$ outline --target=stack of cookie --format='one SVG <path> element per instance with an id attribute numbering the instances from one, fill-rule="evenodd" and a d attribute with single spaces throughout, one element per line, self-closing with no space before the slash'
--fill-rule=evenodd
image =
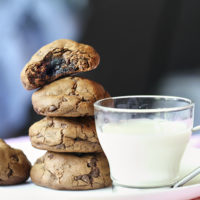
<path id="1" fill-rule="evenodd" d="M 24 68 L 21 74 L 22 82 L 25 88 L 29 90 L 42 87 L 32 94 L 32 100 L 33 108 L 37 113 L 46 117 L 32 125 L 29 130 L 29 134 L 32 145 L 36 148 L 40 149 L 47 150 L 46 154 L 37 160 L 31 170 L 31 178 L 33 182 L 39 185 L 51 188 L 58 189 L 80 190 L 102 188 L 111 185 L 110 173 L 108 162 L 102 150 L 97 137 L 93 116 L 94 112 L 93 103 L 98 100 L 110 96 L 101 85 L 95 82 L 81 77 L 69 76 L 70 75 L 95 69 L 99 63 L 99 56 L 95 50 L 90 46 L 82 44 L 69 40 L 63 39 L 53 42 L 43 47 L 37 52 L 33 56 Z"/>

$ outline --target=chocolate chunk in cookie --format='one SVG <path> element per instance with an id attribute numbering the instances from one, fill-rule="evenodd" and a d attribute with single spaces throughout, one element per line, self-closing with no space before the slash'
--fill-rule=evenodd
<path id="1" fill-rule="evenodd" d="M 94 116 L 94 110 L 93 103 L 98 100 L 110 96 L 104 89 L 101 85 L 95 82 L 84 78 L 78 77 L 66 77 L 55 81 L 47 85 L 35 92 L 32 96 L 32 102 L 34 110 L 40 115 L 58 117 L 71 117 L 90 116 Z"/>
<path id="2" fill-rule="evenodd" d="M 24 182 L 28 179 L 30 173 L 31 165 L 30 163 L 23 152 L 20 150 L 12 148 L 8 145 L 1 139 L 0 140 L 0 185 L 9 185 L 18 184 Z"/>
<path id="3" fill-rule="evenodd" d="M 22 71 L 21 75 L 21 79 L 24 87 L 29 90 L 34 89 L 40 87 L 57 79 L 61 77 L 68 76 L 76 73 L 89 71 L 95 69 L 98 65 L 100 61 L 100 58 L 97 52 L 91 46 L 83 44 L 78 43 L 74 41 L 65 39 L 60 39 L 46 45 L 39 50 L 34 54 L 30 60 L 26 65 Z"/>
<path id="4" fill-rule="evenodd" d="M 102 150 L 97 137 L 94 120 L 92 117 L 82 118 L 57 118 L 47 117 L 32 125 L 29 130 L 29 134 L 32 145 L 36 148 L 56 152 L 74 152 L 81 153 L 98 152 L 102 152 Z"/>
<path id="5" fill-rule="evenodd" d="M 43 157 L 39 158 L 33 166 L 31 170 L 31 178 L 34 183 L 41 186 L 57 189 L 64 190 L 87 190 L 92 189 L 103 188 L 111 185 L 110 172 L 108 162 L 104 154 L 103 153 L 97 154 L 80 154 L 82 155 L 59 153 L 47 152 Z"/>

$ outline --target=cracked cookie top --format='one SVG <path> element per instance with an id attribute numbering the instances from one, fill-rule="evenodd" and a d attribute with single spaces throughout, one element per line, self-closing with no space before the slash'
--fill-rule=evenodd
<path id="1" fill-rule="evenodd" d="M 78 118 L 61 118 L 45 117 L 45 118 L 33 124 L 29 129 L 29 134 L 31 142 L 34 147 L 39 149 L 48 150 L 54 152 L 72 152 L 81 153 L 102 152 L 102 150 L 97 137 L 94 120 L 92 117 Z"/>
<path id="2" fill-rule="evenodd" d="M 30 163 L 23 152 L 20 150 L 12 148 L 8 145 L 1 139 L 0 140 L 0 185 L 9 185 L 16 184 L 24 182 L 28 179 L 30 171 L 31 165 Z"/>
<path id="3" fill-rule="evenodd" d="M 110 96 L 109 95 L 100 84 L 85 78 L 77 77 L 66 77 L 55 81 L 45 86 L 32 94 L 32 102 L 34 110 L 40 115 L 58 117 L 73 117 L 90 116 L 94 116 L 94 110 L 93 103 L 97 100 L 105 98 Z"/>
<path id="4" fill-rule="evenodd" d="M 61 39 L 53 42 L 44 46 L 35 53 L 30 60 L 25 66 L 21 73 L 21 78 L 24 88 L 28 90 L 35 89 L 53 81 L 61 77 L 68 76 L 76 73 L 89 71 L 95 69 L 98 65 L 100 61 L 99 55 L 94 49 L 94 48 L 88 45 L 78 43 L 74 41 L 66 39 Z"/>
<path id="5" fill-rule="evenodd" d="M 41 186 L 57 189 L 70 190 L 87 190 L 92 189 L 103 188 L 111 185 L 110 172 L 108 162 L 104 154 L 103 153 L 95 154 L 70 154 L 47 152 L 44 156 L 38 159 L 34 165 L 31 170 L 31 178 L 34 183 Z"/>

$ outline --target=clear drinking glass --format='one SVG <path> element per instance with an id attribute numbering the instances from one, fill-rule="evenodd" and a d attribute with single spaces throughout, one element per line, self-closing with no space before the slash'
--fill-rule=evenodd
<path id="1" fill-rule="evenodd" d="M 191 135 L 193 124 L 194 105 L 191 100 L 185 98 L 168 96 L 123 96 L 121 97 L 113 97 L 100 100 L 94 103 L 95 113 L 95 120 L 98 137 L 102 147 L 109 161 L 111 176 L 114 185 L 119 185 L 127 187 L 145 188 L 169 186 L 177 181 L 181 159 Z"/>

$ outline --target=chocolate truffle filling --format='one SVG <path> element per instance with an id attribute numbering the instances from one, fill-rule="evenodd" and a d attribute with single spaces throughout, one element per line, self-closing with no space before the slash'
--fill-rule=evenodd
<path id="1" fill-rule="evenodd" d="M 82 56 L 80 52 L 74 52 L 69 50 L 63 49 L 63 50 L 52 52 L 46 55 L 46 57 L 42 60 L 38 66 L 33 67 L 29 73 L 28 74 L 28 78 L 30 82 L 30 83 L 34 84 L 35 82 L 39 80 L 42 82 L 49 82 L 59 77 L 61 77 L 72 74 L 76 72 L 81 69 L 85 69 L 89 67 L 89 65 L 87 59 Z"/>

